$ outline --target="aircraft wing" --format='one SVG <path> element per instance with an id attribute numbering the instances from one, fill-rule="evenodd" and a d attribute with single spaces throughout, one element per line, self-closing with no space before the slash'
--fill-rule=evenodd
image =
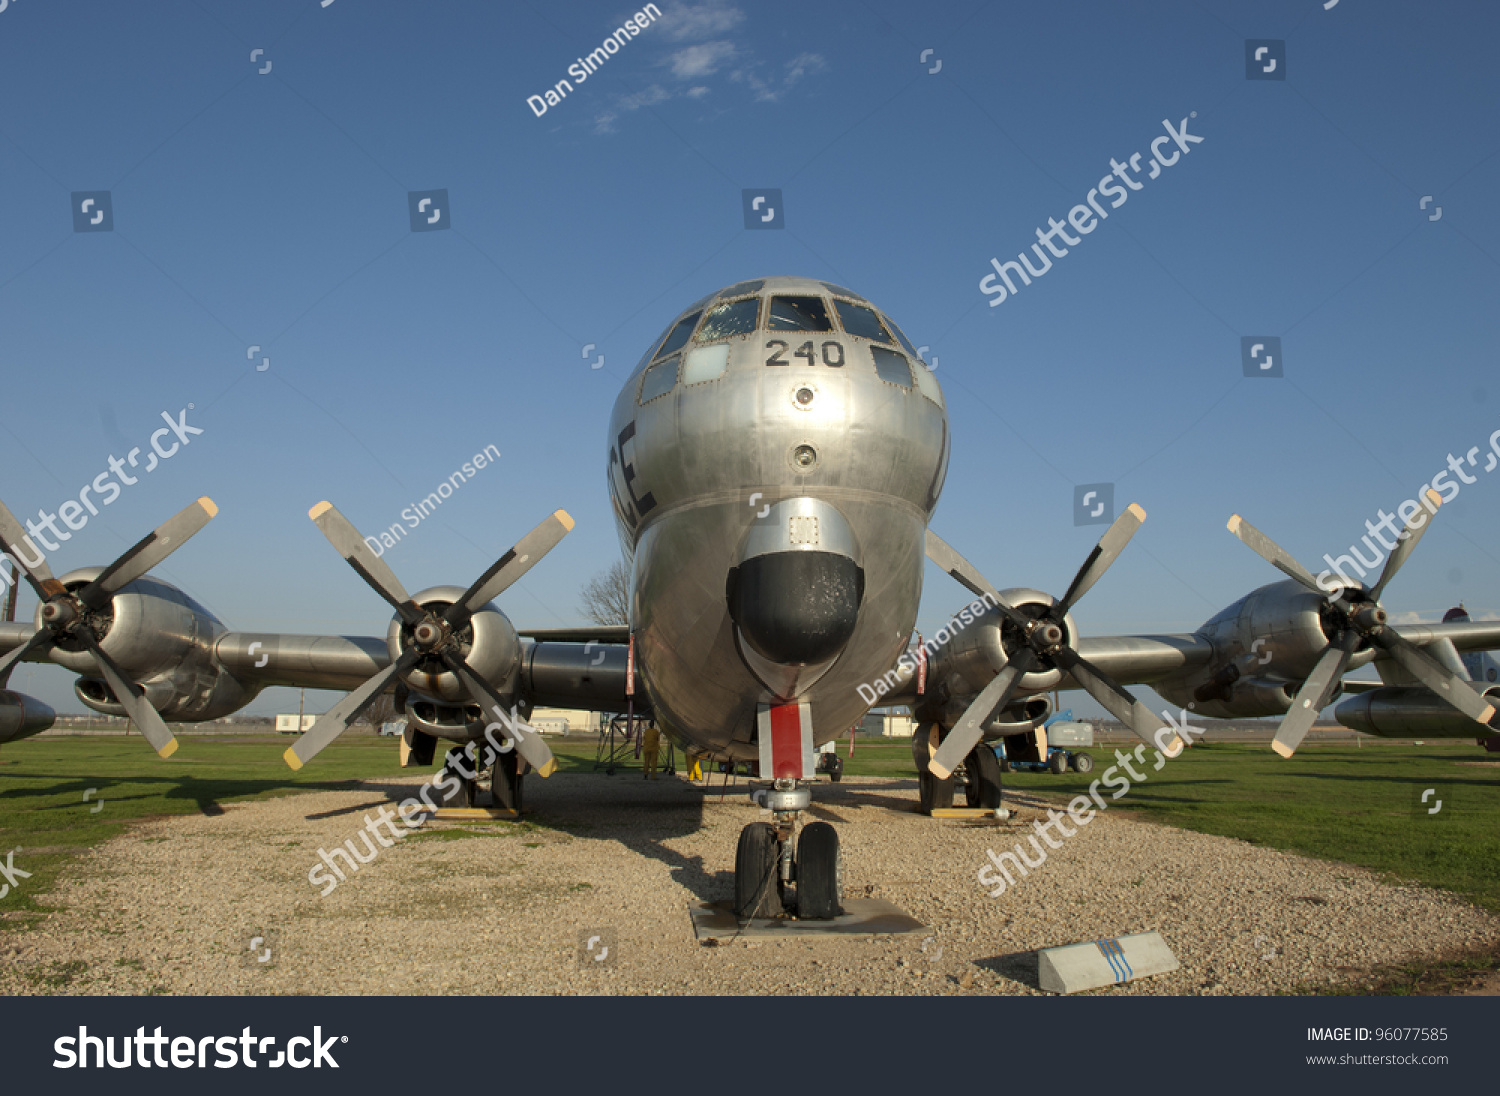
<path id="1" fill-rule="evenodd" d="M 1411 643 L 1422 646 L 1446 639 L 1459 651 L 1487 650 L 1500 649 L 1500 621 L 1455 621 L 1451 622 L 1393 626 L 1395 631 Z"/>

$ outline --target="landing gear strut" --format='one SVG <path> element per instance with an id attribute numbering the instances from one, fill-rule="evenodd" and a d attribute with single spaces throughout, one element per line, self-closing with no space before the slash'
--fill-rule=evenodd
<path id="1" fill-rule="evenodd" d="M 789 779 L 780 779 L 752 788 L 752 800 L 773 813 L 773 822 L 752 822 L 741 831 L 736 857 L 734 910 L 739 919 L 780 917 L 792 906 L 798 919 L 832 919 L 843 912 L 840 904 L 841 864 L 837 831 L 825 821 L 810 822 L 797 833 L 797 818 L 810 804 L 810 784 Z"/>
<path id="2" fill-rule="evenodd" d="M 938 779 L 927 766 L 943 736 L 941 729 L 936 723 L 923 723 L 915 730 L 912 743 L 913 757 L 918 776 L 920 808 L 923 813 L 930 814 L 937 809 L 952 808 L 955 790 L 962 786 L 967 806 L 993 810 L 1000 807 L 1002 802 L 1001 765 L 992 748 L 981 740 L 970 752 L 961 766 L 947 779 Z"/>
<path id="3" fill-rule="evenodd" d="M 492 756 L 491 770 L 492 806 L 521 813 L 524 776 L 528 768 L 524 760 L 513 749 L 498 753 L 484 743 L 471 743 L 466 746 L 453 747 L 448 751 L 444 763 L 445 772 L 435 784 L 444 808 L 470 808 L 482 805 L 478 781 L 479 771 Z"/>

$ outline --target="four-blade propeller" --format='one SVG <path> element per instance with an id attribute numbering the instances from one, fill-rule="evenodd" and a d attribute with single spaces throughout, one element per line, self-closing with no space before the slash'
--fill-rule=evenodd
<path id="1" fill-rule="evenodd" d="M 463 633 L 476 612 L 519 579 L 573 528 L 573 519 L 562 510 L 555 511 L 478 578 L 458 600 L 439 613 L 416 604 L 387 565 L 369 547 L 361 534 L 332 504 L 324 500 L 309 511 L 309 516 L 355 571 L 396 610 L 402 622 L 403 648 L 399 657 L 328 711 L 282 756 L 295 771 L 326 747 L 398 677 L 424 662 L 434 670 L 440 665 L 453 673 L 482 711 L 504 715 L 503 699 L 463 658 Z M 550 776 L 557 763 L 546 744 L 517 720 L 505 729 L 519 754 L 542 776 Z"/>
<path id="2" fill-rule="evenodd" d="M 1111 566 L 1147 516 L 1140 506 L 1133 503 L 1117 518 L 1087 558 L 1062 599 L 1033 617 L 1003 602 L 996 590 L 972 565 L 931 531 L 927 530 L 926 555 L 973 593 L 991 598 L 1007 621 L 1002 627 L 1007 651 L 1013 651 L 1004 667 L 969 706 L 929 761 L 929 770 L 940 779 L 947 779 L 983 737 L 983 729 L 1010 701 L 1025 673 L 1054 666 L 1065 672 L 1121 722 L 1149 744 L 1160 747 L 1155 736 L 1166 724 L 1099 668 L 1086 660 L 1068 643 L 1064 621 L 1068 612 Z M 1181 741 L 1174 732 L 1164 751 L 1174 757 L 1181 749 Z"/>
<path id="3" fill-rule="evenodd" d="M 1330 639 L 1279 728 L 1272 747 L 1283 757 L 1291 757 L 1325 706 L 1331 700 L 1353 656 L 1361 650 L 1378 647 L 1455 709 L 1485 725 L 1496 709 L 1470 685 L 1387 625 L 1387 614 L 1378 601 L 1386 586 L 1408 559 L 1431 520 L 1420 508 L 1409 518 L 1373 589 L 1346 587 L 1334 598 L 1288 553 L 1237 514 L 1231 517 L 1227 528 L 1255 552 L 1323 599 L 1325 629 L 1332 627 Z M 1430 488 L 1425 495 L 1434 515 L 1441 503 L 1440 494 Z"/>
<path id="4" fill-rule="evenodd" d="M 16 548 L 28 535 L 8 509 L 0 502 L 0 548 L 12 557 L 41 601 L 42 627 L 33 632 L 25 643 L 0 658 L 0 687 L 4 686 L 14 665 L 30 652 L 42 654 L 55 647 L 88 651 L 110 690 L 142 734 L 163 759 L 177 750 L 177 741 L 143 692 L 98 644 L 107 631 L 109 619 L 106 611 L 114 594 L 164 560 L 215 516 L 217 508 L 210 498 L 201 497 L 122 554 L 95 579 L 73 593 L 53 576 L 40 552 L 32 545 L 37 562 L 28 565 Z"/>

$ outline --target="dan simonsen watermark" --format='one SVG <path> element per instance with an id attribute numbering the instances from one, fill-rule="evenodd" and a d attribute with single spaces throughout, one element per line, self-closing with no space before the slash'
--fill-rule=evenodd
<path id="1" fill-rule="evenodd" d="M 916 674 L 924 657 L 930 658 L 957 633 L 983 615 L 987 608 L 997 608 L 998 604 L 994 596 L 987 593 L 966 606 L 933 636 L 918 647 L 904 651 L 892 669 L 872 682 L 859 684 L 856 688 L 865 704 L 872 704 L 891 691 L 899 684 L 903 673 Z"/>

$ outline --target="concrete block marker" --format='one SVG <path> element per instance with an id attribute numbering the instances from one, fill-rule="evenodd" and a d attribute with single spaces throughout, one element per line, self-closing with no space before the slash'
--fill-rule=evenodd
<path id="1" fill-rule="evenodd" d="M 1065 994 L 1126 982 L 1179 969 L 1179 963 L 1158 932 L 1147 932 L 1091 942 L 1045 949 L 1039 952 L 1039 986 L 1046 991 Z"/>

